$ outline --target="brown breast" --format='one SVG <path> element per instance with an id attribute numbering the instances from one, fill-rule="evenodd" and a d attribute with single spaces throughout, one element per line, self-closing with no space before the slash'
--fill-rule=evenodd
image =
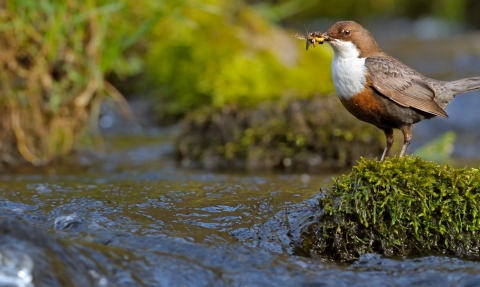
<path id="1" fill-rule="evenodd" d="M 380 94 L 369 86 L 368 86 L 353 97 L 346 99 L 341 99 L 342 103 L 348 111 L 358 119 L 374 125 L 380 128 L 398 128 L 402 126 L 413 124 L 423 119 L 432 117 L 432 116 L 418 110 L 401 106 Z"/>
<path id="2" fill-rule="evenodd" d="M 359 119 L 366 122 L 376 125 L 381 119 L 385 108 L 383 103 L 378 99 L 378 95 L 375 94 L 374 90 L 368 87 L 368 88 L 363 89 L 363 91 L 354 96 L 347 99 L 341 97 L 341 102 L 349 112 Z"/>

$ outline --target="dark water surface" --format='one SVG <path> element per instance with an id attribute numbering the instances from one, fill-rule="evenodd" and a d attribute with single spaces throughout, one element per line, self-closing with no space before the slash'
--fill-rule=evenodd
<path id="1" fill-rule="evenodd" d="M 123 138 L 108 141 L 108 155 L 99 162 L 81 167 L 57 166 L 42 170 L 19 171 L 15 174 L 0 175 L 0 217 L 4 220 L 0 225 L 0 286 L 408 286 L 480 286 L 480 263 L 444 257 L 404 258 L 384 258 L 371 254 L 365 255 L 353 264 L 335 263 L 293 255 L 291 241 L 299 227 L 308 224 L 318 188 L 331 182 L 332 175 L 260 174 L 217 173 L 177 169 L 168 154 L 171 150 L 170 142 L 163 132 L 149 137 Z"/>

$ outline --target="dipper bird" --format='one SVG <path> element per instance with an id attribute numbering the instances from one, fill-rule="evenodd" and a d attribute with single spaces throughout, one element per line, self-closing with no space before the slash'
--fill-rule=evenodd
<path id="1" fill-rule="evenodd" d="M 381 161 L 385 159 L 394 141 L 393 129 L 398 129 L 402 131 L 404 138 L 404 143 L 400 155 L 404 156 L 412 139 L 411 131 L 413 124 L 425 119 L 429 119 L 438 116 L 449 118 L 444 110 L 456 95 L 480 89 L 480 77 L 474 77 L 448 82 L 436 80 L 426 77 L 392 57 L 382 51 L 369 31 L 356 22 L 350 21 L 342 21 L 336 23 L 324 33 L 324 40 L 330 44 L 334 51 L 331 70 L 335 89 L 340 100 L 346 109 L 358 119 L 373 125 L 384 131 L 386 138 L 386 146 L 382 154 Z"/>

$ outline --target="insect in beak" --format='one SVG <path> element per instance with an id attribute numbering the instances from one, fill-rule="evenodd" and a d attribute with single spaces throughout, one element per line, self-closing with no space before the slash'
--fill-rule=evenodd
<path id="1" fill-rule="evenodd" d="M 294 33 L 293 36 L 295 39 L 302 40 L 306 40 L 306 50 L 308 50 L 309 46 L 312 45 L 315 47 L 315 43 L 323 44 L 323 43 L 325 40 L 324 34 L 318 31 L 314 31 L 316 32 L 308 33 L 305 35 L 300 34 L 298 33 Z"/>

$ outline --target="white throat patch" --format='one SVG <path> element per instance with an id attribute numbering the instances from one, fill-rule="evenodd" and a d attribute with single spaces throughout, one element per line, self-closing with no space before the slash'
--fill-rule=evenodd
<path id="1" fill-rule="evenodd" d="M 353 43 L 339 40 L 333 40 L 335 41 L 328 42 L 332 47 L 334 51 L 334 56 L 331 69 L 335 89 L 339 98 L 346 100 L 359 93 L 363 90 L 366 83 L 366 75 L 365 58 L 359 58 L 359 53 L 354 44 Z"/>

